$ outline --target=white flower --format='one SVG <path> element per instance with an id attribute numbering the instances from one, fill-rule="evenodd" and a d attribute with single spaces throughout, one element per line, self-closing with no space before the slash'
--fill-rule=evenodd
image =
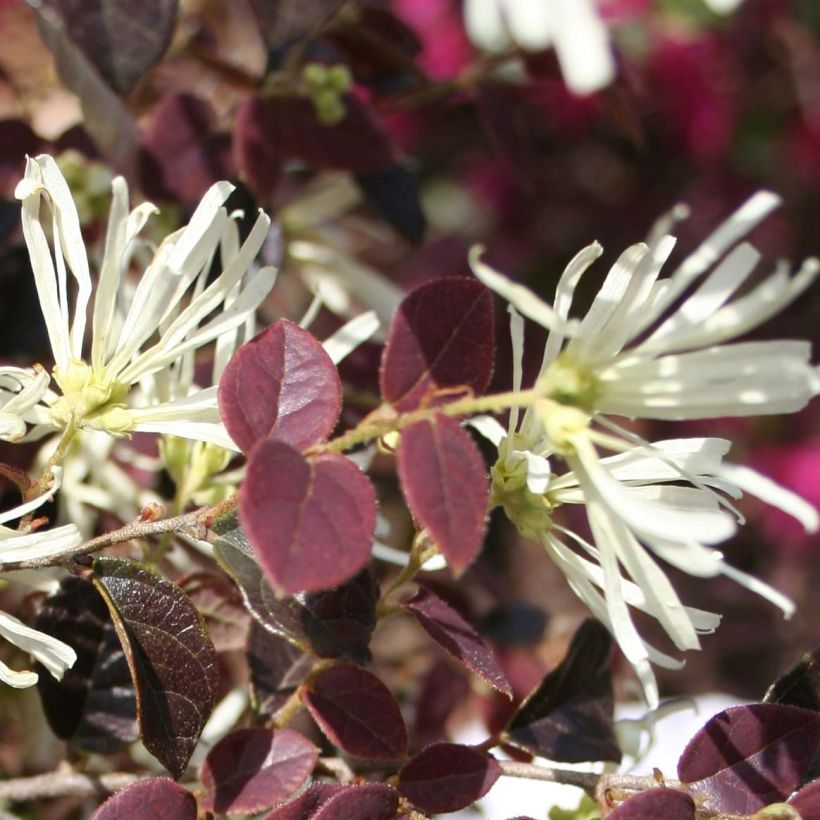
<path id="1" fill-rule="evenodd" d="M 799 296 L 817 276 L 820 266 L 815 259 L 807 260 L 793 277 L 786 263 L 780 263 L 772 274 L 741 295 L 737 295 L 757 264 L 760 254 L 746 242 L 735 245 L 780 202 L 773 194 L 762 192 L 753 196 L 684 260 L 670 277 L 660 278 L 661 269 L 676 243 L 665 231 L 686 212 L 679 208 L 656 226 L 649 241 L 629 247 L 615 263 L 582 321 L 568 319 L 575 287 L 588 266 L 602 253 L 597 242 L 580 251 L 567 267 L 558 284 L 552 308 L 528 290 L 487 267 L 474 252 L 472 262 L 476 276 L 530 318 L 550 330 L 539 380 L 545 395 L 599 414 L 613 414 L 635 418 L 688 419 L 792 412 L 803 408 L 820 390 L 820 375 L 809 363 L 810 343 L 790 340 L 725 344 L 763 323 Z"/>
<path id="2" fill-rule="evenodd" d="M 14 442 L 22 440 L 26 434 L 26 424 L 33 422 L 35 409 L 47 393 L 50 377 L 43 368 L 22 368 L 3 365 L 0 369 L 0 440 Z"/>
<path id="3" fill-rule="evenodd" d="M 732 536 L 741 517 L 732 504 L 745 490 L 797 517 L 809 531 L 818 529 L 818 512 L 801 499 L 753 471 L 722 463 L 730 443 L 721 439 L 677 439 L 650 444 L 609 419 L 606 414 L 677 419 L 798 410 L 818 391 L 818 377 L 806 344 L 785 341 L 723 344 L 764 321 L 802 292 L 817 274 L 817 263 L 811 260 L 792 279 L 784 267 L 739 298 L 732 298 L 757 262 L 758 254 L 746 243 L 731 247 L 777 203 L 773 196 L 759 193 L 710 236 L 667 280 L 658 277 L 675 241 L 665 231 L 680 211 L 658 225 L 648 245 L 634 245 L 617 261 L 583 319 L 569 320 L 574 287 L 601 249 L 593 244 L 578 254 L 561 277 L 552 307 L 472 257 L 475 275 L 510 301 L 515 392 L 522 386 L 523 313 L 550 330 L 532 404 L 522 414 L 513 408 L 507 430 L 488 416 L 470 422 L 500 448 L 493 471 L 492 503 L 502 506 L 524 536 L 541 542 L 566 576 L 574 591 L 610 630 L 639 676 L 650 706 L 657 705 L 658 695 L 651 663 L 675 667 L 679 662 L 646 643 L 636 630 L 628 608 L 636 608 L 656 618 L 679 650 L 699 649 L 699 634 L 714 631 L 720 616 L 683 606 L 655 557 L 698 577 L 724 574 L 778 605 L 788 617 L 794 609 L 790 601 L 763 583 L 728 565 L 714 546 Z M 594 543 L 555 522 L 554 511 L 564 504 L 584 504 Z M 616 454 L 602 459 L 599 448 Z"/>
<path id="4" fill-rule="evenodd" d="M 464 12 L 466 29 L 472 41 L 481 48 L 495 52 L 507 51 L 513 43 L 526 51 L 539 51 L 554 46 L 566 85 L 572 92 L 581 95 L 601 90 L 615 78 L 615 65 L 606 25 L 600 15 L 595 0 L 465 0 Z"/>
<path id="5" fill-rule="evenodd" d="M 62 395 L 48 396 L 49 412 L 39 432 L 69 427 L 101 429 L 116 435 L 139 430 L 166 432 L 235 448 L 219 419 L 215 386 L 200 391 L 192 382 L 185 383 L 189 394 L 170 397 L 155 405 L 148 405 L 147 392 L 133 389 L 163 378 L 162 374 L 190 364 L 184 355 L 236 332 L 271 289 L 276 273 L 271 267 L 251 272 L 252 263 L 268 232 L 269 220 L 261 211 L 247 241 L 239 248 L 233 220 L 223 205 L 233 188 L 227 182 L 217 183 L 206 193 L 187 226 L 166 238 L 151 256 L 135 288 L 128 279 L 130 267 L 145 256 L 148 244 L 138 237 L 155 206 L 144 204 L 129 213 L 127 185 L 120 177 L 112 182 L 113 199 L 91 316 L 89 310 L 93 289 L 77 211 L 64 178 L 51 156 L 43 155 L 27 161 L 26 172 L 15 193 L 23 204 L 23 228 L 55 362 L 53 375 Z M 206 280 L 213 258 L 220 251 L 223 271 L 209 286 Z M 90 350 L 84 357 L 84 341 L 89 317 L 92 327 Z M 75 286 L 72 311 L 69 273 Z M 53 252 L 44 226 L 50 227 Z"/>
<path id="6" fill-rule="evenodd" d="M 55 467 L 53 484 L 47 492 L 10 510 L 0 513 L 0 568 L 5 564 L 31 559 L 57 557 L 80 544 L 82 539 L 76 527 L 69 525 L 43 531 L 22 531 L 4 526 L 9 522 L 30 514 L 52 497 L 60 485 L 61 471 Z M 31 654 L 57 679 L 61 679 L 66 669 L 71 667 L 76 659 L 76 652 L 65 643 L 27 626 L 11 615 L 0 611 L 0 635 L 19 648 Z M 15 671 L 0 661 L 0 680 L 16 688 L 24 688 L 34 685 L 39 678 L 33 671 Z"/>

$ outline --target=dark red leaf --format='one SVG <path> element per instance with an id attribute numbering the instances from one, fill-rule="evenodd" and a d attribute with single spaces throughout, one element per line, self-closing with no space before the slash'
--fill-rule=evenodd
<path id="1" fill-rule="evenodd" d="M 376 624 L 376 606 L 379 594 L 378 584 L 368 567 L 345 583 L 333 589 L 298 594 L 292 597 L 276 596 L 240 529 L 223 535 L 214 545 L 215 557 L 239 586 L 246 607 L 265 629 L 286 639 L 302 650 L 326 658 L 346 658 L 357 663 L 366 663 L 370 660 L 369 641 Z"/>
<path id="2" fill-rule="evenodd" d="M 512 690 L 492 651 L 466 621 L 453 608 L 427 588 L 421 586 L 416 595 L 404 604 L 433 639 L 448 652 L 492 686 L 512 698 Z"/>
<path id="3" fill-rule="evenodd" d="M 161 99 L 152 110 L 143 136 L 140 175 L 142 191 L 154 199 L 171 199 L 185 203 L 198 201 L 213 183 L 236 176 L 232 161 L 230 134 L 216 130 L 212 109 L 207 102 L 189 94 L 170 94 Z"/>
<path id="4" fill-rule="evenodd" d="M 269 198 L 278 184 L 286 158 L 280 134 L 276 126 L 276 111 L 269 106 L 266 100 L 260 97 L 250 96 L 241 103 L 236 114 L 233 135 L 233 158 L 246 183 L 262 201 Z"/>
<path id="5" fill-rule="evenodd" d="M 94 65 L 99 73 L 113 89 L 123 94 L 130 91 L 147 70 L 160 59 L 169 44 L 175 27 L 178 9 L 178 0 L 143 0 L 136 4 L 130 0 L 45 0 L 45 4 L 58 14 L 73 42 Z"/>
<path id="6" fill-rule="evenodd" d="M 329 798 L 312 816 L 311 820 L 394 820 L 399 804 L 399 793 L 389 785 L 377 783 L 371 783 L 358 786 L 347 786 Z"/>
<path id="7" fill-rule="evenodd" d="M 786 673 L 778 678 L 768 689 L 763 700 L 767 702 L 799 707 L 816 711 L 820 711 L 820 648 L 810 653 L 806 653 L 796 665 Z"/>
<path id="8" fill-rule="evenodd" d="M 383 398 L 401 411 L 409 411 L 433 400 L 437 391 L 464 389 L 478 395 L 484 391 L 492 374 L 494 354 L 493 304 L 492 293 L 474 278 L 442 278 L 422 285 L 414 290 L 402 301 L 394 318 L 381 362 L 380 383 Z"/>
<path id="9" fill-rule="evenodd" d="M 469 806 L 488 792 L 501 774 L 501 765 L 491 756 L 472 747 L 451 743 L 438 743 L 428 747 L 408 761 L 399 771 L 398 787 L 400 792 L 422 811 L 430 813 L 453 812 Z"/>
<path id="10" fill-rule="evenodd" d="M 335 587 L 361 570 L 369 559 L 376 519 L 375 493 L 370 482 L 354 463 L 340 454 L 327 453 L 308 460 L 286 442 L 269 439 L 258 443 L 249 456 L 246 477 L 240 489 L 240 519 L 261 565 L 274 586 L 289 593 Z"/>
<path id="11" fill-rule="evenodd" d="M 478 631 L 497 645 L 505 647 L 522 646 L 526 647 L 538 644 L 543 636 L 547 621 L 547 616 L 539 607 L 529 602 L 512 600 L 497 605 L 487 612 L 477 623 Z"/>
<path id="12" fill-rule="evenodd" d="M 808 820 L 820 817 L 820 780 L 814 780 L 801 788 L 789 799 L 788 803 L 799 812 L 804 820 Z"/>
<path id="13" fill-rule="evenodd" d="M 286 799 L 303 784 L 313 770 L 318 758 L 318 749 L 298 732 L 288 729 L 245 728 L 234 731 L 219 741 L 208 754 L 200 772 L 200 779 L 205 791 L 199 802 L 203 809 L 223 814 L 246 814 L 258 812 Z"/>
<path id="14" fill-rule="evenodd" d="M 286 442 L 299 451 L 325 440 L 337 421 L 341 404 L 341 383 L 335 367 L 320 343 L 309 332 L 282 318 L 238 350 L 227 365 L 220 380 L 218 395 L 220 413 L 229 433 L 239 447 L 247 453 L 257 441 L 268 438 Z"/>
<path id="15" fill-rule="evenodd" d="M 820 713 L 794 707 L 771 704 L 754 704 L 731 708 L 712 717 L 688 743 L 678 763 L 678 775 L 703 808 L 718 813 L 752 814 L 769 804 L 783 801 L 797 788 L 811 763 L 820 741 Z"/>
<path id="16" fill-rule="evenodd" d="M 605 760 L 617 762 L 622 758 L 613 728 L 613 694 L 609 663 L 612 641 L 608 631 L 599 622 L 589 619 L 581 625 L 574 636 L 566 657 L 525 700 L 508 724 L 503 737 L 512 744 L 553 760 L 572 763 Z"/>
<path id="17" fill-rule="evenodd" d="M 607 816 L 611 820 L 668 820 L 696 820 L 696 810 L 695 803 L 691 796 L 675 789 L 665 788 L 657 788 L 640 793 L 627 800 Z"/>
<path id="18" fill-rule="evenodd" d="M 398 704 L 389 689 L 373 674 L 359 667 L 348 664 L 338 664 L 321 671 L 302 691 L 302 699 L 321 729 L 334 744 L 353 755 L 374 759 L 391 759 L 403 755 L 407 745 L 407 732 Z"/>
<path id="19" fill-rule="evenodd" d="M 324 782 L 316 782 L 311 785 L 296 798 L 281 806 L 273 809 L 265 818 L 265 820 L 314 820 L 317 811 L 335 795 L 348 787 L 338 783 Z"/>
<path id="20" fill-rule="evenodd" d="M 38 665 L 39 678 L 37 686 L 49 724 L 57 736 L 79 749 L 101 753 L 110 753 L 137 738 L 136 697 L 127 661 L 105 602 L 90 581 L 71 576 L 62 580 L 59 590 L 45 601 L 35 623 L 35 628 L 69 644 L 77 653 L 77 660 L 59 682 Z"/>
<path id="21" fill-rule="evenodd" d="M 215 648 L 218 652 L 243 649 L 247 641 L 250 618 L 243 604 L 241 595 L 234 585 L 222 575 L 209 572 L 196 572 L 179 580 L 179 585 L 196 607 L 204 619 Z"/>
<path id="22" fill-rule="evenodd" d="M 480 452 L 468 433 L 453 419 L 438 414 L 434 419 L 415 422 L 402 430 L 397 457 L 397 465 L 403 493 L 416 520 L 427 529 L 442 553 L 455 570 L 462 571 L 480 551 L 486 526 L 489 491 L 485 465 Z"/>
<path id="23" fill-rule="evenodd" d="M 91 820 L 197 820 L 197 807 L 195 797 L 184 788 L 168 778 L 154 777 L 139 781 L 120 790 L 106 800 L 92 815 Z"/>
<path id="24" fill-rule="evenodd" d="M 260 31 L 269 49 L 274 52 L 291 45 L 325 21 L 338 7 L 338 0 L 278 0 L 274 4 L 268 0 L 249 0 L 250 6 L 258 22 Z"/>
<path id="25" fill-rule="evenodd" d="M 273 714 L 280 708 L 289 696 L 310 672 L 314 662 L 313 657 L 304 653 L 290 642 L 270 632 L 254 620 L 251 627 L 247 650 L 247 657 L 255 709 L 260 714 Z"/>
<path id="26" fill-rule="evenodd" d="M 201 616 L 187 597 L 176 585 L 139 564 L 125 559 L 103 557 L 95 560 L 93 566 L 94 582 L 107 604 L 126 655 L 137 697 L 137 712 L 143 744 L 176 778 L 182 775 L 216 700 L 218 677 L 215 652 Z"/>
<path id="27" fill-rule="evenodd" d="M 294 800 L 272 811 L 264 820 L 394 820 L 398 807 L 398 793 L 388 785 L 376 783 L 343 786 L 335 783 L 316 783 Z"/>
<path id="28" fill-rule="evenodd" d="M 451 663 L 443 658 L 438 658 L 424 676 L 415 706 L 415 724 L 413 728 L 413 746 L 418 748 L 443 739 L 447 738 L 447 722 L 455 710 L 469 701 L 470 687 L 464 668 Z"/>

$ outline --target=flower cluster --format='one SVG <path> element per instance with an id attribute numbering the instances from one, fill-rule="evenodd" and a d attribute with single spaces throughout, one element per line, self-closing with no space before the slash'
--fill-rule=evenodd
<path id="1" fill-rule="evenodd" d="M 795 412 L 820 391 L 820 374 L 809 362 L 810 344 L 798 341 L 735 341 L 796 299 L 818 275 L 820 264 L 812 258 L 793 275 L 785 264 L 745 291 L 761 255 L 742 238 L 779 203 L 774 195 L 763 192 L 752 197 L 665 278 L 660 274 L 676 243 L 668 230 L 687 213 L 680 207 L 658 222 L 647 242 L 631 246 L 618 258 L 582 320 L 570 318 L 574 292 L 582 275 L 603 250 L 596 242 L 579 252 L 561 276 L 552 306 L 483 263 L 477 251 L 471 259 L 475 275 L 509 302 L 515 367 L 514 389 L 522 389 L 523 315 L 549 330 L 533 402 L 522 415 L 513 409 L 506 429 L 487 416 L 473 423 L 498 446 L 499 457 L 492 471 L 492 503 L 503 508 L 524 536 L 541 541 L 578 595 L 610 629 L 639 676 L 650 704 L 657 705 L 658 695 L 650 663 L 676 667 L 679 662 L 647 643 L 638 633 L 629 611 L 630 606 L 656 617 L 679 650 L 700 648 L 698 635 L 715 630 L 720 616 L 684 606 L 655 558 L 697 576 L 726 575 L 776 603 L 788 616 L 793 606 L 784 596 L 726 563 L 714 546 L 731 537 L 742 518 L 732 502 L 745 490 L 793 515 L 810 531 L 818 528 L 818 515 L 812 506 L 755 472 L 723 462 L 731 443 L 718 437 L 645 441 L 613 418 L 680 420 Z M 592 541 L 554 521 L 554 511 L 563 504 L 584 504 Z"/>

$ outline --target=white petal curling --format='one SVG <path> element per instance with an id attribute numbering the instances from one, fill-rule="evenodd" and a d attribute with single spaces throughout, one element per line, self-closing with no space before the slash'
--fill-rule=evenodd
<path id="1" fill-rule="evenodd" d="M 11 531 L 4 527 L 0 527 L 0 566 L 23 561 L 35 560 L 58 557 L 80 545 L 83 540 L 81 533 L 73 523 L 47 530 L 24 533 L 15 530 Z"/>
<path id="2" fill-rule="evenodd" d="M 505 439 L 509 432 L 499 423 L 495 417 L 487 415 L 478 415 L 470 418 L 465 423 L 473 428 L 489 441 L 497 447 Z"/>
<path id="3" fill-rule="evenodd" d="M 34 629 L 28 627 L 16 618 L 0 610 L 0 635 L 11 643 L 34 656 L 57 680 L 61 680 L 66 670 L 74 664 L 77 657 L 75 651 L 65 643 Z M 7 680 L 12 686 L 30 686 L 38 679 L 35 673 L 33 682 L 27 676 L 21 679 L 14 675 L 15 682 Z"/>
<path id="4" fill-rule="evenodd" d="M 375 311 L 370 310 L 350 320 L 321 343 L 323 347 L 335 365 L 340 362 L 355 349 L 374 335 L 380 326 L 380 322 Z"/>

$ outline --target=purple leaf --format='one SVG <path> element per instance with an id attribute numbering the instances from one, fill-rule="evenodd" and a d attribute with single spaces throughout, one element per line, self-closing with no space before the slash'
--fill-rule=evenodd
<path id="1" fill-rule="evenodd" d="M 488 792 L 501 774 L 501 766 L 492 756 L 471 747 L 452 743 L 438 743 L 428 747 L 416 755 L 399 770 L 398 788 L 401 794 L 421 810 L 428 813 L 453 812 L 469 806 Z"/>
<path id="2" fill-rule="evenodd" d="M 153 777 L 135 783 L 120 790 L 106 800 L 92 815 L 91 820 L 197 820 L 197 807 L 195 797 L 184 788 L 167 778 Z"/>
<path id="3" fill-rule="evenodd" d="M 241 595 L 234 585 L 222 575 L 203 571 L 193 573 L 179 580 L 179 585 L 203 617 L 215 648 L 217 652 L 244 649 L 247 639 L 250 619 L 242 601 Z"/>
<path id="4" fill-rule="evenodd" d="M 403 755 L 407 745 L 407 732 L 398 704 L 389 689 L 373 674 L 359 667 L 348 664 L 338 664 L 321 671 L 302 691 L 302 699 L 311 714 L 330 741 L 350 754 L 371 759 L 391 759 Z"/>
<path id="5" fill-rule="evenodd" d="M 213 111 L 207 102 L 192 94 L 168 94 L 153 107 L 143 138 L 140 165 L 141 186 L 145 194 L 154 199 L 167 199 L 189 203 L 197 202 L 208 188 L 217 181 L 236 177 L 232 161 L 230 135 L 215 129 Z"/>
<path id="6" fill-rule="evenodd" d="M 286 799 L 303 784 L 313 770 L 318 758 L 318 751 L 313 744 L 296 731 L 285 729 L 244 728 L 235 731 L 220 740 L 208 754 L 200 772 L 200 779 L 205 791 L 199 802 L 203 809 L 222 814 L 245 814 L 256 813 Z"/>
<path id="7" fill-rule="evenodd" d="M 355 176 L 356 182 L 367 198 L 402 237 L 414 244 L 419 244 L 423 240 L 426 224 L 420 201 L 419 191 L 414 174 L 403 166 L 395 164 L 382 169 L 367 173 L 360 173 Z"/>
<path id="8" fill-rule="evenodd" d="M 795 707 L 770 704 L 754 704 L 730 708 L 711 718 L 688 743 L 678 763 L 678 776 L 705 809 L 719 813 L 751 814 L 772 803 L 783 801 L 797 788 L 811 763 L 820 740 L 820 714 Z"/>
<path id="9" fill-rule="evenodd" d="M 403 605 L 416 617 L 420 624 L 436 642 L 454 657 L 492 686 L 511 698 L 513 693 L 510 685 L 491 650 L 467 622 L 453 608 L 427 588 L 421 586 L 416 595 Z"/>
<path id="10" fill-rule="evenodd" d="M 269 439 L 256 444 L 249 457 L 246 477 L 240 489 L 240 519 L 260 563 L 274 586 L 289 593 L 335 587 L 361 570 L 369 560 L 376 519 L 375 493 L 367 477 L 346 457 L 333 453 L 323 454 L 308 460 L 286 442 Z"/>
<path id="11" fill-rule="evenodd" d="M 216 655 L 201 616 L 179 587 L 135 562 L 123 559 L 103 557 L 93 562 L 94 583 L 106 602 L 125 652 L 137 696 L 137 712 L 141 737 L 146 748 L 177 778 L 182 775 L 216 700 L 218 677 Z"/>
<path id="12" fill-rule="evenodd" d="M 179 0 L 142 0 L 137 5 L 130 0 L 45 0 L 45 4 L 60 17 L 68 35 L 111 88 L 122 94 L 131 90 L 146 71 L 160 59 L 170 42 L 176 23 Z"/>
<path id="13" fill-rule="evenodd" d="M 385 784 L 375 783 L 345 786 L 333 783 L 318 783 L 313 785 L 296 799 L 272 811 L 264 820 L 394 820 L 398 807 L 398 794 L 395 789 Z"/>
<path id="14" fill-rule="evenodd" d="M 314 658 L 306 654 L 288 641 L 270 632 L 254 620 L 251 625 L 247 649 L 247 657 L 255 711 L 265 715 L 275 713 L 310 672 L 314 663 Z"/>
<path id="15" fill-rule="evenodd" d="M 470 391 L 477 396 L 484 391 L 492 375 L 494 352 L 493 306 L 492 293 L 474 278 L 442 278 L 424 284 L 412 291 L 400 304 L 391 326 L 389 338 L 383 353 L 380 372 L 380 385 L 383 398 L 401 411 L 409 411 L 431 402 L 438 391 Z"/>
<path id="16" fill-rule="evenodd" d="M 456 571 L 462 571 L 475 557 L 482 545 L 486 525 L 489 490 L 484 462 L 480 452 L 468 433 L 453 419 L 438 414 L 434 419 L 415 422 L 402 430 L 397 457 L 397 466 L 402 489 L 411 511 L 419 523 L 428 530 L 441 552 Z"/>
<path id="17" fill-rule="evenodd" d="M 523 702 L 507 726 L 503 737 L 512 744 L 553 760 L 572 763 L 605 760 L 617 762 L 622 758 L 613 728 L 613 695 L 609 663 L 612 641 L 608 631 L 599 622 L 589 619 L 579 627 L 564 659 Z"/>
<path id="18" fill-rule="evenodd" d="M 105 602 L 90 581 L 71 576 L 61 582 L 59 590 L 45 601 L 35 623 L 36 628 L 72 646 L 77 653 L 77 660 L 72 668 L 67 670 L 61 681 L 57 681 L 41 667 L 37 685 L 49 725 L 59 738 L 69 741 L 72 747 L 99 753 L 110 753 L 137 738 L 136 699 L 127 661 Z"/>
<path id="19" fill-rule="evenodd" d="M 695 803 L 691 796 L 683 792 L 669 788 L 658 788 L 646 791 L 636 795 L 623 803 L 607 816 L 611 820 L 674 820 L 696 820 L 696 810 Z"/>
<path id="20" fill-rule="evenodd" d="M 257 20 L 260 31 L 270 51 L 277 51 L 292 44 L 322 24 L 338 7 L 337 0 L 277 0 L 276 4 L 268 0 L 249 0 L 249 4 Z"/>
<path id="21" fill-rule="evenodd" d="M 788 804 L 797 810 L 801 815 L 804 820 L 820 817 L 820 780 L 814 780 L 801 788 L 788 800 Z"/>
<path id="22" fill-rule="evenodd" d="M 806 653 L 796 665 L 786 673 L 778 678 L 769 688 L 763 698 L 764 702 L 775 703 L 820 711 L 820 649 L 816 649 L 810 653 Z"/>
<path id="23" fill-rule="evenodd" d="M 283 318 L 268 328 L 238 350 L 227 365 L 220 380 L 218 395 L 220 413 L 229 433 L 239 447 L 246 453 L 260 440 L 269 438 L 286 442 L 299 451 L 323 441 L 335 426 L 341 406 L 341 384 L 336 368 L 320 343 L 307 331 Z"/>
<path id="24" fill-rule="evenodd" d="M 365 663 L 370 661 L 369 641 L 376 624 L 376 606 L 379 594 L 378 585 L 371 571 L 367 568 L 345 583 L 333 589 L 302 593 L 289 597 L 277 596 L 268 582 L 241 530 L 237 529 L 217 540 L 214 546 L 215 557 L 239 586 L 246 608 L 265 629 L 286 639 L 302 650 L 324 658 L 346 658 L 357 663 Z"/>

